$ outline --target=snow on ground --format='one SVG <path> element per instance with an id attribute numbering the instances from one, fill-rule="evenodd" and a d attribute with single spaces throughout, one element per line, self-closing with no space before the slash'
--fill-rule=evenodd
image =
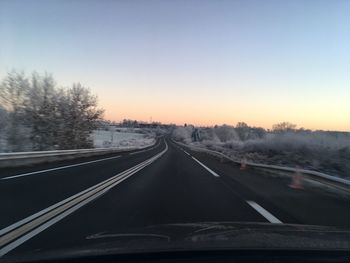
<path id="1" fill-rule="evenodd" d="M 120 131 L 120 130 L 115 131 L 95 130 L 92 135 L 95 148 L 102 148 L 115 147 L 125 149 L 137 147 L 135 148 L 142 148 L 151 145 L 155 143 L 155 138 L 154 134 L 150 133 L 138 133 L 132 130 L 124 130 Z"/>
<path id="2" fill-rule="evenodd" d="M 350 179 L 350 133 L 343 132 L 311 131 L 295 131 L 276 133 L 266 131 L 260 137 L 252 133 L 253 128 L 247 128 L 243 137 L 248 139 L 242 140 L 237 134 L 237 129 L 226 125 L 215 128 L 211 128 L 197 129 L 200 136 L 200 140 L 195 141 L 194 131 L 194 127 L 177 127 L 173 132 L 172 136 L 176 139 L 191 145 L 221 152 L 238 161 L 243 160 L 258 163 L 302 168 L 326 173 L 331 175 Z"/>

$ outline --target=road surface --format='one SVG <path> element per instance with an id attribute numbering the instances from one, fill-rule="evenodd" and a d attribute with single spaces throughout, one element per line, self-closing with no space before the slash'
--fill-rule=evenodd
<path id="1" fill-rule="evenodd" d="M 101 233 L 119 233 L 129 229 L 141 228 L 146 226 L 162 224 L 201 222 L 269 222 L 273 224 L 300 224 L 334 226 L 350 229 L 350 201 L 347 196 L 336 193 L 317 187 L 307 187 L 303 190 L 290 188 L 290 178 L 277 176 L 249 168 L 241 170 L 239 166 L 229 162 L 224 162 L 208 154 L 191 151 L 175 143 L 170 138 L 161 138 L 155 146 L 142 150 L 107 155 L 19 168 L 5 169 L 0 170 L 0 255 L 4 257 L 14 254 L 68 247 L 79 244 L 83 246 L 88 237 Z"/>

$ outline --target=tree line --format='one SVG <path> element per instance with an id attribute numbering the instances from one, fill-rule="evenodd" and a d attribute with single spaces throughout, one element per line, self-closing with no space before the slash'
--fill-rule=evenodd
<path id="1" fill-rule="evenodd" d="M 28 77 L 23 72 L 11 71 L 2 79 L 0 86 L 0 135 L 3 142 L 5 142 L 7 151 L 40 150 L 71 149 L 88 148 L 93 147 L 93 142 L 91 136 L 92 132 L 97 126 L 103 115 L 103 109 L 98 107 L 97 97 L 91 93 L 90 89 L 84 86 L 79 83 L 75 83 L 66 88 L 58 86 L 51 74 L 39 74 L 34 72 Z"/>
<path id="2" fill-rule="evenodd" d="M 260 127 L 254 127 L 250 126 L 244 122 L 238 122 L 236 126 L 223 124 L 224 125 L 215 125 L 211 127 L 196 127 L 190 124 L 186 124 L 182 127 L 178 127 L 174 129 L 173 136 L 178 139 L 181 139 L 187 141 L 191 140 L 194 141 L 200 141 L 204 140 L 225 142 L 234 140 L 237 141 L 246 141 L 251 140 L 262 139 L 268 134 L 283 134 L 292 132 L 295 133 L 308 133 L 312 132 L 303 128 L 297 129 L 297 125 L 293 124 L 289 122 L 281 122 L 273 125 L 271 130 Z"/>

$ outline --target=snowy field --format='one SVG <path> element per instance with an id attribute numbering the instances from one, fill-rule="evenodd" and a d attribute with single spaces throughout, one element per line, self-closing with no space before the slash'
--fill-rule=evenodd
<path id="1" fill-rule="evenodd" d="M 151 145 L 155 143 L 155 136 L 151 133 L 139 133 L 134 130 L 126 129 L 121 130 L 113 131 L 98 130 L 94 130 L 93 135 L 92 134 L 95 148 L 115 147 L 125 149 L 137 147 L 138 148 L 142 148 Z"/>
<path id="2" fill-rule="evenodd" d="M 93 144 L 95 148 L 108 148 L 113 147 L 122 149 L 137 148 L 143 148 L 151 145 L 155 143 L 155 133 L 145 130 L 125 128 L 122 128 L 115 131 L 95 130 L 92 135 Z M 7 145 L 5 138 L 0 133 L 0 152 L 11 152 Z M 21 151 L 33 151 L 29 142 L 26 142 L 24 145 L 28 147 Z M 29 132 L 23 135 L 23 138 L 27 138 L 29 136 Z M 25 141 L 25 139 L 22 140 Z"/>

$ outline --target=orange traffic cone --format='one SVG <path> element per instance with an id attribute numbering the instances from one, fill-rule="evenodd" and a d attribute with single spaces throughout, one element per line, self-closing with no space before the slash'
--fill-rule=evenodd
<path id="1" fill-rule="evenodd" d="M 245 170 L 246 168 L 246 160 L 244 159 L 242 159 L 241 162 L 240 170 Z"/>
<path id="2" fill-rule="evenodd" d="M 289 186 L 290 187 L 294 189 L 304 189 L 302 179 L 302 175 L 299 170 L 298 168 L 294 175 L 293 173 L 291 185 L 290 183 Z"/>

